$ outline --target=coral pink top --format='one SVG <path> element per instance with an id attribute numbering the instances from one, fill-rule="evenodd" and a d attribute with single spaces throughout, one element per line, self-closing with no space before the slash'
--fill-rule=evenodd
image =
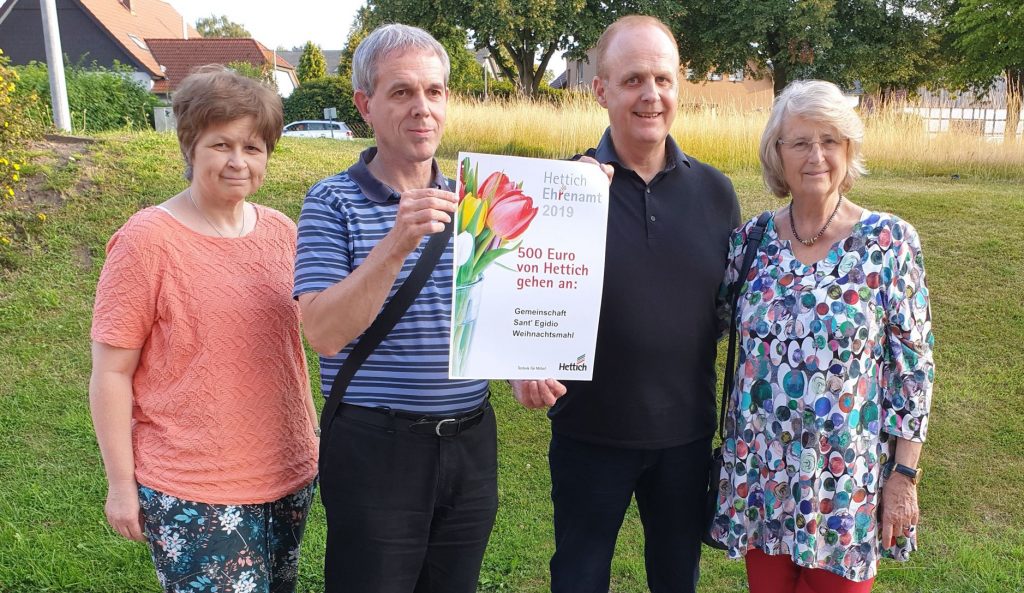
<path id="1" fill-rule="evenodd" d="M 305 400 L 311 397 L 299 325 L 299 310 L 292 293 L 296 229 L 292 221 L 277 211 L 257 205 L 258 221 L 254 230 L 242 238 L 209 237 L 196 233 L 159 208 L 148 208 L 135 214 L 111 237 L 97 290 L 91 335 L 94 341 L 121 348 L 142 350 L 133 381 L 133 446 L 137 482 L 180 498 L 215 504 L 253 504 L 276 500 L 311 482 L 317 471 L 317 445 Z"/>

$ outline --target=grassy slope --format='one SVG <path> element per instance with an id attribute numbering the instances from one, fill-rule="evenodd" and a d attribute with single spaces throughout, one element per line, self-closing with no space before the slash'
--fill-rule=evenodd
<path id="1" fill-rule="evenodd" d="M 137 208 L 158 202 L 184 187 L 176 144 L 171 137 L 151 134 L 109 139 L 96 147 L 92 162 L 71 172 L 92 180 L 92 189 L 71 194 L 62 210 L 52 210 L 22 269 L 0 275 L 0 581 L 1 592 L 44 591 L 118 592 L 158 590 L 144 547 L 115 537 L 106 526 L 102 509 L 106 489 L 89 417 L 86 389 L 89 370 L 88 335 L 92 296 L 107 237 Z M 1023 290 L 1024 248 L 1019 239 L 1024 223 L 1024 194 L 1014 182 L 880 176 L 861 181 L 852 197 L 863 206 L 895 212 L 913 223 L 922 234 L 933 296 L 939 381 L 933 405 L 934 417 L 924 455 L 922 550 L 909 565 L 883 564 L 877 592 L 1004 592 L 1024 589 L 1024 518 L 1016 494 L 1024 488 L 1024 461 L 1020 454 L 1024 430 L 1024 365 L 1017 353 L 1024 336 Z M 552 549 L 546 449 L 549 429 L 544 415 L 516 407 L 503 387 L 495 384 L 495 403 L 500 418 L 501 508 L 484 567 L 481 590 L 545 591 L 547 561 Z M 351 164 L 362 145 L 285 139 L 272 159 L 267 184 L 255 199 L 296 217 L 309 183 Z M 644 591 L 642 535 L 634 508 L 626 518 L 613 568 L 613 592 Z M 323 508 L 316 504 L 304 547 L 300 591 L 322 591 Z M 701 592 L 737 591 L 743 588 L 743 567 L 707 550 Z M 777 203 L 765 197 L 754 171 L 731 171 L 747 216 Z M 442 167 L 453 173 L 454 161 L 445 159 Z"/>

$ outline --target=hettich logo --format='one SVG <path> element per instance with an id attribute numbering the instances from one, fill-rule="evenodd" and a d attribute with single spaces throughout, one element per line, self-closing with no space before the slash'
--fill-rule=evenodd
<path id="1" fill-rule="evenodd" d="M 587 371 L 586 358 L 586 354 L 580 354 L 574 362 L 566 363 L 559 363 L 559 370 L 568 371 Z"/>

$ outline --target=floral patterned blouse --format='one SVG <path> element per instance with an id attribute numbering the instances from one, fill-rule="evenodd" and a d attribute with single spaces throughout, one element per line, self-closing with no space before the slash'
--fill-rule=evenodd
<path id="1" fill-rule="evenodd" d="M 897 437 L 919 442 L 925 439 L 934 373 L 930 305 L 919 239 L 913 227 L 894 215 L 865 210 L 849 237 L 833 245 L 826 257 L 810 266 L 801 263 L 770 221 L 739 298 L 739 363 L 726 417 L 719 503 L 713 533 L 727 547 L 730 558 L 739 558 L 754 547 L 770 555 L 788 555 L 799 566 L 827 570 L 855 582 L 873 578 L 879 556 L 905 560 L 916 547 L 916 529 L 910 528 L 888 549 L 880 547 L 879 507 L 883 482 L 882 467 L 889 459 Z M 733 233 L 723 295 L 738 274 L 746 235 L 754 220 Z"/>

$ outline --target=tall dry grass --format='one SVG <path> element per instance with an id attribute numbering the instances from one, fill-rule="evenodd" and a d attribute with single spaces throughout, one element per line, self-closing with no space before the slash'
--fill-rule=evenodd
<path id="1" fill-rule="evenodd" d="M 448 107 L 448 120 L 440 152 L 446 156 L 454 156 L 459 150 L 526 156 L 561 158 L 575 154 L 595 145 L 607 124 L 607 115 L 589 95 L 571 95 L 561 106 L 543 102 L 497 100 L 485 103 L 463 98 L 453 98 Z"/>
<path id="2" fill-rule="evenodd" d="M 570 96 L 562 105 L 540 102 L 518 101 L 484 103 L 454 98 L 449 107 L 448 123 L 440 152 L 446 156 L 453 156 L 460 150 L 542 157 L 561 158 L 581 152 L 596 144 L 607 125 L 607 114 L 589 94 Z M 1009 142 L 963 133 L 927 134 L 923 118 L 903 113 L 898 109 L 862 114 L 867 128 L 864 149 L 869 169 L 876 174 L 977 177 L 999 179 L 1024 179 L 1024 141 Z M 766 111 L 746 111 L 725 107 L 713 109 L 680 110 L 673 127 L 672 134 L 687 153 L 727 171 L 758 169 L 757 146 L 768 115 Z"/>

